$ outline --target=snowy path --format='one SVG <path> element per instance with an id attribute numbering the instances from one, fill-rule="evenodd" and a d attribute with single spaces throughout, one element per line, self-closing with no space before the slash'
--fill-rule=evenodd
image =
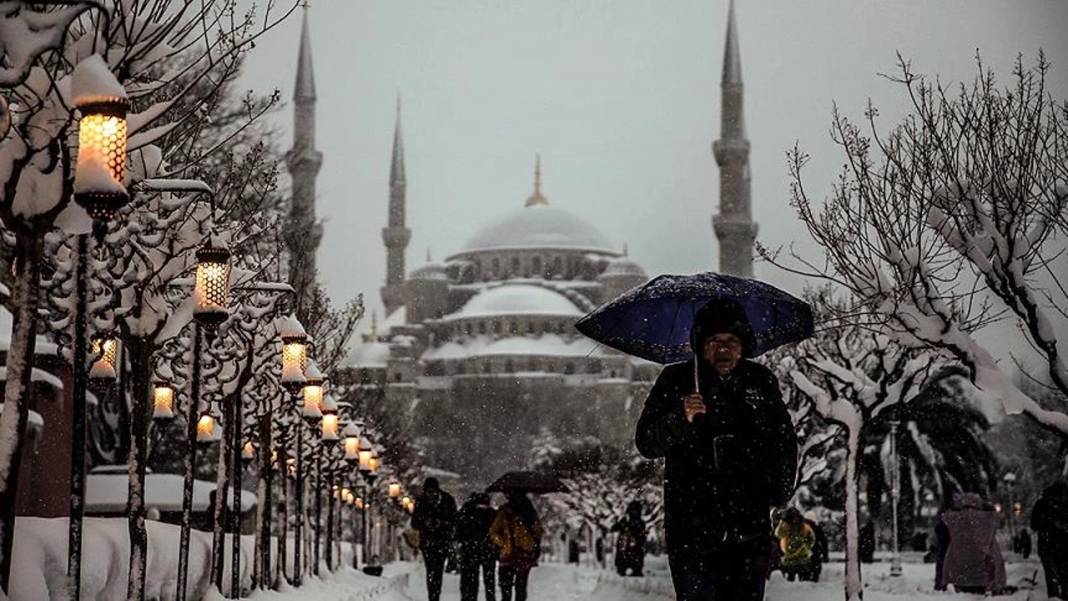
<path id="1" fill-rule="evenodd" d="M 674 598 L 666 574 L 660 573 L 646 580 L 628 579 L 624 582 L 607 572 L 548 563 L 532 571 L 529 592 L 529 601 L 667 601 Z M 932 590 L 933 565 L 905 564 L 905 577 L 891 580 L 888 575 L 889 564 L 874 564 L 864 567 L 866 582 L 865 601 L 980 601 L 988 598 L 978 595 L 938 593 Z M 843 563 L 826 565 L 823 582 L 817 583 L 786 582 L 778 573 L 774 575 L 767 589 L 766 601 L 839 601 L 842 597 Z M 412 566 L 405 601 L 427 601 L 423 568 Z M 1009 564 L 1009 585 L 1025 584 L 1022 579 L 1032 577 L 1039 568 L 1037 561 Z M 993 598 L 1006 601 L 1038 601 L 1046 599 L 1040 571 L 1038 590 L 1022 589 L 1013 594 Z M 456 575 L 446 574 L 441 601 L 459 601 L 459 581 Z M 391 596 L 381 601 L 397 601 L 397 597 Z"/>

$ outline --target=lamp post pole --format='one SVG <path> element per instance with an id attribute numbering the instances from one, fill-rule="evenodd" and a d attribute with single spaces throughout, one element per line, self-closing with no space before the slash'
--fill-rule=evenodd
<path id="1" fill-rule="evenodd" d="M 68 589 L 71 601 L 80 601 L 80 581 L 85 483 L 86 401 L 87 375 L 87 329 L 86 324 L 88 235 L 82 234 L 77 237 L 77 263 L 75 283 L 76 289 L 76 301 L 73 343 L 72 440 L 72 451 L 68 538 Z"/>
<path id="2" fill-rule="evenodd" d="M 183 499 L 180 532 L 180 540 L 178 564 L 178 575 L 176 587 L 176 601 L 186 601 L 189 551 L 194 483 L 194 473 L 197 442 L 197 424 L 200 399 L 200 357 L 202 332 L 200 324 L 194 321 L 194 326 L 192 367 L 190 381 L 191 392 L 187 414 L 187 429 L 186 433 L 187 447 L 184 464 Z"/>
<path id="3" fill-rule="evenodd" d="M 899 525 L 898 510 L 900 495 L 900 470 L 897 443 L 897 431 L 900 424 L 897 420 L 890 421 L 891 435 L 890 439 L 892 462 L 891 487 L 892 513 L 892 535 L 893 553 L 890 571 L 890 577 L 901 577 L 903 573 L 899 543 Z"/>
<path id="4" fill-rule="evenodd" d="M 232 486 L 233 494 L 232 509 L 230 517 L 230 523 L 232 531 L 231 548 L 231 564 L 232 569 L 230 594 L 232 598 L 241 598 L 240 567 L 240 552 L 242 479 L 242 473 L 244 467 L 242 457 L 243 448 L 241 443 L 243 414 L 241 394 L 238 390 L 233 401 L 232 414 L 232 465 L 233 481 Z"/>

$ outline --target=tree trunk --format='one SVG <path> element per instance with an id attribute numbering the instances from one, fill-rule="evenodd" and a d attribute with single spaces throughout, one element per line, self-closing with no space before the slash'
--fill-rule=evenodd
<path id="1" fill-rule="evenodd" d="M 861 453 L 860 445 L 860 433 L 852 429 L 848 429 L 848 438 L 847 470 L 845 482 L 846 488 L 846 554 L 845 577 L 845 601 L 857 601 L 863 599 L 863 593 L 859 552 L 859 490 L 858 465 Z"/>
<path id="2" fill-rule="evenodd" d="M 216 464 L 216 477 L 215 502 L 212 508 L 212 541 L 210 565 L 210 581 L 222 594 L 223 588 L 222 584 L 224 569 L 226 519 L 225 512 L 228 497 L 230 480 L 229 469 L 230 444 L 232 428 L 232 409 L 228 407 L 222 413 L 222 421 L 223 434 L 218 443 L 219 447 Z"/>
<path id="3" fill-rule="evenodd" d="M 277 573 L 274 586 L 275 590 L 279 588 L 283 580 L 288 580 L 286 573 L 286 567 L 288 559 L 288 521 L 289 487 L 288 464 L 285 459 L 287 455 L 285 448 L 279 448 L 280 476 L 279 480 L 281 493 L 279 529 L 277 549 L 277 559 L 276 563 Z"/>
<path id="4" fill-rule="evenodd" d="M 242 455 L 242 432 L 243 420 L 240 391 L 236 391 L 233 400 L 233 432 L 231 444 L 231 465 L 233 494 L 232 509 L 230 513 L 231 537 L 231 585 L 230 592 L 231 598 L 241 598 L 240 567 L 241 520 L 242 474 L 243 470 Z"/>
<path id="5" fill-rule="evenodd" d="M 294 586 L 299 587 L 302 583 L 303 568 L 302 563 L 303 528 L 305 518 L 304 511 L 303 448 L 303 436 L 304 424 L 298 408 L 295 424 L 296 432 L 295 493 L 295 519 L 293 571 L 292 580 Z M 299 407 L 295 402 L 293 407 Z"/>
<path id="6" fill-rule="evenodd" d="M 315 467 L 316 473 L 314 485 L 315 506 L 314 535 L 314 544 L 313 573 L 318 577 L 320 574 L 320 567 L 321 545 L 322 539 L 321 534 L 322 500 L 322 465 L 321 448 L 317 448 L 314 456 L 316 463 Z"/>
<path id="7" fill-rule="evenodd" d="M 127 352 L 120 353 L 119 367 L 124 363 L 124 358 L 128 356 L 131 368 L 129 395 L 131 423 L 130 436 L 131 445 L 128 463 L 129 485 L 127 509 L 130 549 L 127 601 L 141 601 L 144 597 L 148 545 L 145 518 L 146 513 L 144 485 L 147 465 L 149 412 L 151 407 L 149 402 L 152 370 L 151 361 L 155 348 L 148 339 L 131 337 L 127 344 Z"/>
<path id="8" fill-rule="evenodd" d="M 329 571 L 334 570 L 333 555 L 333 547 L 335 520 L 334 517 L 334 503 L 335 493 L 333 490 L 333 478 L 330 478 L 328 482 L 327 511 L 326 536 L 325 560 Z"/>
<path id="9" fill-rule="evenodd" d="M 88 235 L 80 235 L 77 239 L 77 265 L 75 285 L 74 335 L 72 346 L 73 381 L 72 400 L 72 452 L 68 536 L 68 550 L 67 583 L 70 600 L 80 601 L 80 582 L 85 482 L 85 453 L 87 421 L 86 417 L 87 361 L 87 341 L 86 324 Z"/>
<path id="10" fill-rule="evenodd" d="M 37 311 L 39 300 L 38 291 L 43 241 L 40 236 L 19 235 L 16 240 L 17 273 L 12 298 L 15 309 L 13 330 L 6 358 L 6 378 L 4 390 L 4 408 L 0 417 L 0 589 L 6 594 L 9 590 L 11 563 L 14 539 L 19 470 L 29 413 L 28 403 L 31 386 L 32 360 L 35 352 Z"/>
<path id="11" fill-rule="evenodd" d="M 192 514 L 192 506 L 195 475 L 195 460 L 197 448 L 196 431 L 200 397 L 200 356 L 201 334 L 199 325 L 194 324 L 194 336 L 192 354 L 192 365 L 190 381 L 191 392 L 186 417 L 186 439 L 187 449 L 184 459 L 183 505 L 181 517 L 177 583 L 175 601 L 186 601 L 186 596 L 188 573 L 188 564 Z"/>
<path id="12" fill-rule="evenodd" d="M 259 419 L 259 471 L 257 517 L 258 546 L 259 552 L 257 553 L 259 570 L 257 576 L 257 584 L 260 589 L 266 589 L 270 588 L 272 570 L 271 561 L 271 553 L 273 510 L 272 502 L 273 492 L 272 474 L 273 468 L 271 457 L 273 447 L 271 414 L 266 411 Z"/>

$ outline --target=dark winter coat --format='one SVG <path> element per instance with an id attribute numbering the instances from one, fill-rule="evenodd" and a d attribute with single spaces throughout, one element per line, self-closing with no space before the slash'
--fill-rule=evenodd
<path id="1" fill-rule="evenodd" d="M 958 586 L 981 587 L 989 591 L 998 591 L 1004 588 L 1006 583 L 1005 563 L 995 538 L 998 518 L 993 510 L 984 509 L 979 495 L 972 493 L 956 493 L 953 508 L 943 514 L 942 519 L 949 532 L 949 544 L 944 561 L 943 574 L 944 583 Z"/>
<path id="2" fill-rule="evenodd" d="M 646 526 L 641 517 L 628 516 L 622 519 L 613 526 L 612 531 L 617 533 L 615 562 L 617 567 L 640 566 L 643 562 L 646 540 Z"/>
<path id="3" fill-rule="evenodd" d="M 1037 535 L 1038 549 L 1039 556 L 1044 560 L 1048 558 L 1061 562 L 1068 562 L 1068 499 L 1061 498 L 1058 487 L 1054 486 L 1047 489 L 1033 507 L 1030 525 Z"/>
<path id="4" fill-rule="evenodd" d="M 797 464 L 797 437 L 782 399 L 777 379 L 765 366 L 743 359 L 727 378 L 721 378 L 702 360 L 700 371 L 701 392 L 708 412 L 691 424 L 685 420 L 682 398 L 694 390 L 694 364 L 690 362 L 669 365 L 664 368 L 647 398 L 637 426 L 636 443 L 639 453 L 648 458 L 665 457 L 665 523 L 669 553 L 676 553 L 688 548 L 713 548 L 720 544 L 767 537 L 770 527 L 769 507 L 783 504 L 792 494 Z"/>
<path id="5" fill-rule="evenodd" d="M 429 549 L 437 551 L 444 551 L 448 549 L 452 540 L 457 510 L 454 498 L 444 491 L 440 491 L 436 502 L 433 502 L 425 495 L 417 499 L 416 507 L 411 520 L 411 527 L 419 532 L 420 548 L 425 551 Z"/>
<path id="6" fill-rule="evenodd" d="M 495 556 L 496 551 L 490 540 L 490 530 L 496 515 L 496 509 L 485 503 L 481 503 L 476 500 L 469 500 L 461 507 L 456 519 L 456 532 L 455 539 L 459 544 L 461 556 L 464 560 L 481 561 Z"/>

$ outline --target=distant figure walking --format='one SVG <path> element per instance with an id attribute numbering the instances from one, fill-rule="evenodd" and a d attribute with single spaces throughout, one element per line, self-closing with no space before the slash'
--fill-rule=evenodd
<path id="1" fill-rule="evenodd" d="M 1006 587 L 1005 563 L 995 537 L 998 518 L 993 510 L 984 508 L 981 497 L 974 493 L 956 493 L 953 498 L 953 505 L 941 518 L 948 531 L 949 541 L 943 568 L 943 580 L 946 585 L 952 584 L 958 592 L 982 593 L 997 593 Z"/>
<path id="2" fill-rule="evenodd" d="M 509 492 L 507 501 L 498 511 L 491 528 L 491 540 L 499 551 L 499 581 L 501 593 L 501 601 L 512 601 L 514 592 L 514 601 L 526 601 L 529 572 L 538 562 L 540 555 L 540 541 L 542 534 L 542 525 L 530 499 L 523 492 Z"/>
<path id="3" fill-rule="evenodd" d="M 1033 507 L 1030 526 L 1037 534 L 1038 552 L 1046 577 L 1048 598 L 1063 598 L 1068 595 L 1068 482 L 1060 481 L 1048 487 Z"/>
<path id="4" fill-rule="evenodd" d="M 457 509 L 453 497 L 441 490 L 437 478 L 429 477 L 424 482 L 422 494 L 417 500 L 411 523 L 413 528 L 419 532 L 419 545 L 424 558 L 428 596 L 428 601 L 440 601 L 444 567 L 453 536 L 454 523 Z"/>
<path id="5" fill-rule="evenodd" d="M 613 526 L 612 531 L 617 533 L 615 561 L 617 572 L 620 576 L 628 576 L 628 571 L 632 571 L 632 576 L 643 577 L 644 560 L 646 539 L 646 527 L 642 517 L 642 506 L 640 501 L 632 501 L 627 507 L 626 516 L 620 520 Z"/>
<path id="6" fill-rule="evenodd" d="M 799 575 L 802 580 L 807 580 L 816 545 L 816 536 L 814 531 L 805 521 L 801 513 L 797 508 L 791 507 L 784 512 L 783 518 L 776 529 L 775 534 L 778 539 L 781 552 L 780 563 L 781 570 L 788 581 L 794 581 Z"/>
<path id="7" fill-rule="evenodd" d="M 811 519 L 805 517 L 805 523 L 811 528 L 814 533 L 816 542 L 810 562 L 809 570 L 801 579 L 814 582 L 818 582 L 822 572 L 822 567 L 829 557 L 829 553 L 828 542 L 824 531 L 818 523 Z"/>
<path id="8" fill-rule="evenodd" d="M 473 493 L 461 508 L 457 516 L 456 540 L 459 545 L 460 561 L 460 588 L 462 601 L 478 601 L 479 573 L 482 572 L 486 601 L 496 601 L 496 568 L 497 552 L 490 539 L 490 530 L 495 519 L 496 511 L 491 505 L 489 495 L 485 493 Z"/>

